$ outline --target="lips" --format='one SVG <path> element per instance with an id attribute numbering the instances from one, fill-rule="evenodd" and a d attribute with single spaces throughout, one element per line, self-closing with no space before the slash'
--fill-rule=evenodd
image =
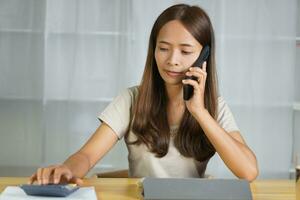
<path id="1" fill-rule="evenodd" d="M 182 72 L 178 72 L 170 71 L 166 70 L 166 73 L 171 77 L 176 77 L 183 76 L 183 73 Z"/>

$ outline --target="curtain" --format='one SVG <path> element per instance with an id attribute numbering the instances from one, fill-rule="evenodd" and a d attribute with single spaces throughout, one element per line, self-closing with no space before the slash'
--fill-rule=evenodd
<path id="1" fill-rule="evenodd" d="M 297 4 L 296 0 L 242 0 L 209 0 L 180 1 L 168 0 L 163 1 L 129 0 L 25 0 L 0 0 L 0 175 L 30 175 L 37 167 L 62 162 L 71 154 L 80 148 L 100 124 L 96 117 L 115 96 L 126 87 L 137 85 L 140 81 L 144 67 L 150 30 L 157 16 L 167 7 L 176 3 L 186 3 L 199 5 L 205 9 L 211 18 L 215 30 L 216 40 L 217 65 L 219 80 L 220 92 L 231 108 L 243 136 L 258 158 L 261 178 L 275 177 L 279 178 L 288 177 L 292 162 L 293 126 L 293 102 L 297 100 L 295 96 L 297 92 L 296 84 L 300 77 L 295 75 L 296 65 L 296 48 Z M 94 171 L 127 168 L 127 152 L 124 141 L 120 141 L 96 166 Z M 220 177 L 234 177 L 216 154 L 209 164 L 207 173 Z"/>

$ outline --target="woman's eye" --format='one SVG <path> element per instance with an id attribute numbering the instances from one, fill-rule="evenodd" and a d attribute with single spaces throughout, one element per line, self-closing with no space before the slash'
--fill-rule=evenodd
<path id="1" fill-rule="evenodd" d="M 192 53 L 193 52 L 186 51 L 182 51 L 183 54 L 187 55 Z"/>
<path id="2" fill-rule="evenodd" d="M 160 47 L 160 49 L 159 47 L 160 51 L 167 51 L 169 49 L 165 48 Z"/>

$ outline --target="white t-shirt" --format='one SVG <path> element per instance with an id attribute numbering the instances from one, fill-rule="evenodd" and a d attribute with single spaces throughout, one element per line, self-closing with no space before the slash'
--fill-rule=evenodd
<path id="1" fill-rule="evenodd" d="M 159 158 L 149 151 L 145 144 L 133 145 L 126 144 L 128 150 L 129 172 L 129 177 L 203 177 L 205 172 L 206 167 L 209 160 L 200 162 L 192 158 L 189 158 L 182 156 L 174 145 L 174 136 L 177 132 L 178 126 L 170 126 L 171 135 L 170 144 L 168 153 L 163 158 Z M 136 135 L 130 130 L 128 130 L 129 124 L 132 119 L 132 107 L 137 97 L 138 91 L 138 87 L 136 86 L 125 90 L 110 103 L 98 117 L 99 120 L 108 124 L 121 140 L 128 131 L 128 141 L 135 141 Z M 232 114 L 228 106 L 222 97 L 218 97 L 218 113 L 217 122 L 226 132 L 239 131 Z"/>

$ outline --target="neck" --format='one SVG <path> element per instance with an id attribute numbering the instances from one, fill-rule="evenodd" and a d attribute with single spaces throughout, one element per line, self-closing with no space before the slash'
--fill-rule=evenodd
<path id="1" fill-rule="evenodd" d="M 165 84 L 165 86 L 168 98 L 168 102 L 171 104 L 180 105 L 184 105 L 183 94 L 183 88 L 181 84 L 175 85 L 169 85 Z"/>

